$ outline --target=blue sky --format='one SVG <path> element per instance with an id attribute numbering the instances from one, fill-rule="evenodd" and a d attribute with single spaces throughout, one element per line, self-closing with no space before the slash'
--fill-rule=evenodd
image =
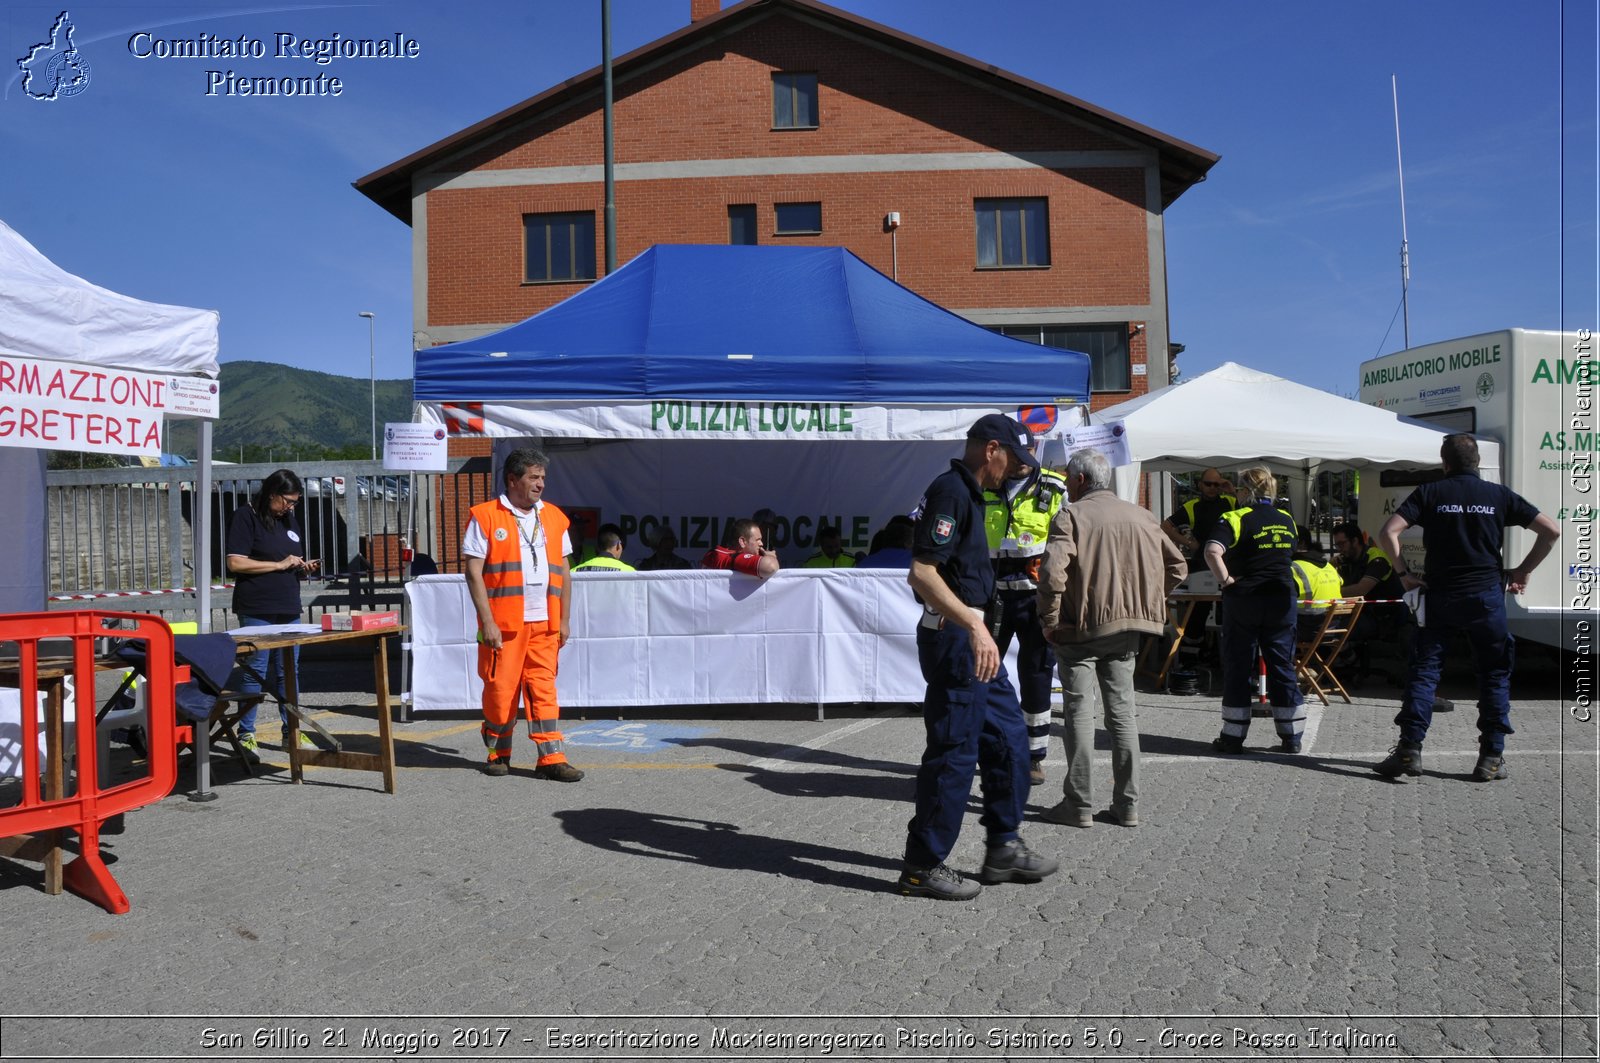
<path id="1" fill-rule="evenodd" d="M 1390 75 L 1398 75 L 1411 261 L 1410 322 L 1413 345 L 1506 327 L 1567 328 L 1596 325 L 1596 4 L 1577 0 L 1324 3 L 1028 0 L 836 0 L 836 6 L 1066 92 L 1223 156 L 1208 178 L 1167 211 L 1171 328 L 1191 377 L 1230 359 L 1339 393 L 1355 393 L 1359 362 L 1403 347 L 1399 281 L 1400 213 Z M 98 284 L 142 298 L 220 310 L 223 360 L 260 359 L 364 378 L 368 372 L 367 309 L 377 314 L 378 377 L 409 376 L 411 343 L 410 230 L 351 188 L 352 181 L 600 62 L 600 0 L 495 2 L 256 5 L 126 2 L 69 5 L 91 81 L 80 94 L 48 103 L 26 98 L 15 61 L 47 35 L 62 6 L 10 2 L 1 10 L 0 217 L 63 267 Z M 349 61 L 138 59 L 128 40 L 142 30 L 159 37 L 329 37 L 409 36 L 419 43 L 418 59 Z M 208 68 L 255 74 L 340 76 L 342 96 L 298 99 L 206 97 Z M 686 26 L 690 0 L 612 0 L 614 55 Z"/>

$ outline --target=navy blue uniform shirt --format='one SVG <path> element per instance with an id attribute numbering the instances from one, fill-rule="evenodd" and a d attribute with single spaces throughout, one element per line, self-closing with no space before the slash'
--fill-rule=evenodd
<path id="1" fill-rule="evenodd" d="M 1271 501 L 1258 501 L 1246 507 L 1225 513 L 1213 528 L 1208 541 L 1222 544 L 1229 575 L 1237 581 L 1223 592 L 1229 595 L 1293 593 L 1295 585 L 1292 570 L 1292 552 L 1297 539 L 1297 529 L 1292 517 L 1280 510 Z"/>
<path id="2" fill-rule="evenodd" d="M 950 470 L 942 474 L 931 483 L 923 497 L 913 535 L 912 553 L 915 560 L 937 565 L 941 576 L 965 605 L 985 607 L 995 593 L 994 567 L 989 555 L 985 526 L 983 492 L 974 476 L 960 460 L 952 459 Z"/>
<path id="3" fill-rule="evenodd" d="M 1394 512 L 1410 524 L 1422 527 L 1425 552 L 1425 580 L 1430 594 L 1475 595 L 1504 589 L 1502 553 L 1505 526 L 1529 527 L 1540 511 L 1505 485 L 1483 481 L 1476 472 L 1456 472 L 1439 481 L 1417 487 Z"/>
<path id="4" fill-rule="evenodd" d="M 250 505 L 245 504 L 235 511 L 229 524 L 225 552 L 244 556 L 259 561 L 278 562 L 291 555 L 305 556 L 306 552 L 297 515 L 291 508 L 280 520 L 263 521 Z M 255 574 L 234 574 L 233 610 L 242 616 L 266 616 L 298 614 L 302 611 L 299 573 L 295 569 Z"/>

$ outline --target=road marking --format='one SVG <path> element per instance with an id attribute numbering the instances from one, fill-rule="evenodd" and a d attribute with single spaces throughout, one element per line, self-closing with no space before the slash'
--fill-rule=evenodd
<path id="1" fill-rule="evenodd" d="M 785 747 L 774 756 L 755 761 L 750 764 L 751 769 L 778 772 L 800 770 L 800 762 L 831 744 L 877 725 L 892 716 L 903 717 L 904 712 L 892 711 L 859 720 L 829 732 L 800 745 Z"/>

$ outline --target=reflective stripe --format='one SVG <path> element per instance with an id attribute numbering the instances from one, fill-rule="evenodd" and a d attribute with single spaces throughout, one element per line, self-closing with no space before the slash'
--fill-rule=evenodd
<path id="1" fill-rule="evenodd" d="M 1034 580 L 1026 576 L 1019 575 L 996 580 L 996 585 L 998 590 L 1037 590 L 1037 584 Z"/>
<path id="2" fill-rule="evenodd" d="M 536 742 L 536 748 L 537 752 L 540 757 L 546 756 L 562 752 L 564 748 L 564 743 L 560 740 L 553 741 L 544 741 Z M 544 721 L 553 723 L 558 721 Z"/>
<path id="3" fill-rule="evenodd" d="M 561 588 L 556 586 L 547 586 L 547 598 L 559 598 L 561 594 Z"/>
<path id="4" fill-rule="evenodd" d="M 482 570 L 484 574 L 500 574 L 512 572 L 520 572 L 522 566 L 519 561 L 505 563 L 485 564 Z"/>
<path id="5" fill-rule="evenodd" d="M 559 565 L 555 564 L 550 564 L 549 569 L 550 575 L 561 576 L 567 574 L 568 568 L 565 564 Z"/>
<path id="6" fill-rule="evenodd" d="M 490 598 L 521 597 L 523 592 L 521 586 L 510 586 L 512 587 L 490 588 L 486 588 L 486 597 Z"/>

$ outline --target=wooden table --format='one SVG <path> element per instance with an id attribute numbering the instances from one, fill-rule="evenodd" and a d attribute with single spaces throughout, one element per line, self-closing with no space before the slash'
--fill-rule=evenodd
<path id="1" fill-rule="evenodd" d="M 1175 624 L 1175 636 L 1155 676 L 1155 684 L 1158 688 L 1163 684 L 1171 667 L 1179 652 L 1187 627 L 1191 620 L 1195 606 L 1201 602 L 1220 602 L 1223 596 L 1218 592 L 1178 592 L 1168 597 L 1169 605 L 1178 608 L 1179 614 Z M 1158 645 L 1157 641 L 1147 645 L 1139 660 L 1139 669 L 1144 670 L 1153 645 Z"/>
<path id="2" fill-rule="evenodd" d="M 382 772 L 386 793 L 395 793 L 395 764 L 388 680 L 387 639 L 402 634 L 406 629 L 403 625 L 356 631 L 280 632 L 252 635 L 249 628 L 232 630 L 241 657 L 264 651 L 280 650 L 291 651 L 296 647 L 329 643 L 366 641 L 372 644 L 380 751 L 376 754 L 345 751 L 333 736 L 313 720 L 302 715 L 298 700 L 298 680 L 294 652 L 281 653 L 288 723 L 282 739 L 290 760 L 292 781 L 303 782 L 303 769 L 306 765 Z M 303 723 L 333 746 L 332 750 L 301 750 L 299 740 L 300 727 Z"/>

